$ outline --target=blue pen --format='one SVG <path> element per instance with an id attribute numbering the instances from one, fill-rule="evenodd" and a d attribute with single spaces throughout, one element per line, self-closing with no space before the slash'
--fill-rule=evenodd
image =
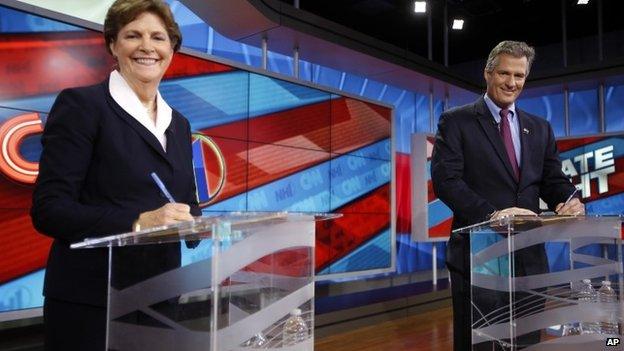
<path id="1" fill-rule="evenodd" d="M 170 203 L 175 203 L 175 201 L 172 196 L 167 189 L 162 181 L 155 172 L 153 172 L 149 175 L 153 178 L 154 181 L 161 191 L 163 193 Z"/>

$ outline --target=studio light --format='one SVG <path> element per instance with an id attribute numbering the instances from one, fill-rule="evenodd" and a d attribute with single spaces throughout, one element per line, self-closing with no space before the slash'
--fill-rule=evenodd
<path id="1" fill-rule="evenodd" d="M 463 19 L 454 19 L 452 25 L 452 29 L 455 30 L 461 30 L 463 29 L 464 21 Z"/>
<path id="2" fill-rule="evenodd" d="M 414 12 L 417 13 L 426 13 L 427 3 L 426 1 L 415 1 L 414 4 Z"/>
<path id="3" fill-rule="evenodd" d="M 589 0 L 578 0 L 577 5 L 587 5 L 589 2 Z"/>

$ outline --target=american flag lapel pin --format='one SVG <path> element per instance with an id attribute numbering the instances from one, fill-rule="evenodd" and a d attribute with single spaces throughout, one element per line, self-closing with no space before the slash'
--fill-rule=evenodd
<path id="1" fill-rule="evenodd" d="M 530 132 L 527 128 L 523 128 L 523 133 L 528 135 L 529 133 L 530 135 Z"/>

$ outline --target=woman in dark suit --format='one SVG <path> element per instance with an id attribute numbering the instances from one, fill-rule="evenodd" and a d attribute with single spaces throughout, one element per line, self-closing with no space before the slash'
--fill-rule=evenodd
<path id="1" fill-rule="evenodd" d="M 181 34 L 168 6 L 162 0 L 117 0 L 108 11 L 104 26 L 106 47 L 117 63 L 116 68 L 105 81 L 97 85 L 64 90 L 58 96 L 50 112 L 42 138 L 43 150 L 40 162 L 40 171 L 33 197 L 31 216 L 36 229 L 54 239 L 49 256 L 44 286 L 45 350 L 103 350 L 105 342 L 107 277 L 108 261 L 106 249 L 70 250 L 69 245 L 85 238 L 125 232 L 189 220 L 200 214 L 193 173 L 190 126 L 187 120 L 169 107 L 158 92 L 159 84 L 181 42 Z M 180 266 L 180 252 L 178 244 L 123 248 L 119 257 L 124 266 L 136 271 L 128 273 L 125 283 Z M 153 171 L 159 176 L 177 203 L 169 203 L 150 176 Z M 157 263 L 145 261 L 155 258 Z"/>

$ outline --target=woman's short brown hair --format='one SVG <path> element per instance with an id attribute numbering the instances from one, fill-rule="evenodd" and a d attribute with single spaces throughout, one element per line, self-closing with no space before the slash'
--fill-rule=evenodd
<path id="1" fill-rule="evenodd" d="M 181 46 L 182 36 L 178 25 L 175 21 L 172 13 L 168 5 L 163 0 L 116 0 L 109 9 L 106 16 L 104 24 L 104 33 L 106 49 L 111 55 L 110 44 L 115 41 L 120 30 L 126 25 L 134 20 L 143 13 L 147 12 L 152 13 L 160 18 L 163 22 L 172 45 L 173 51 L 177 52 Z"/>

